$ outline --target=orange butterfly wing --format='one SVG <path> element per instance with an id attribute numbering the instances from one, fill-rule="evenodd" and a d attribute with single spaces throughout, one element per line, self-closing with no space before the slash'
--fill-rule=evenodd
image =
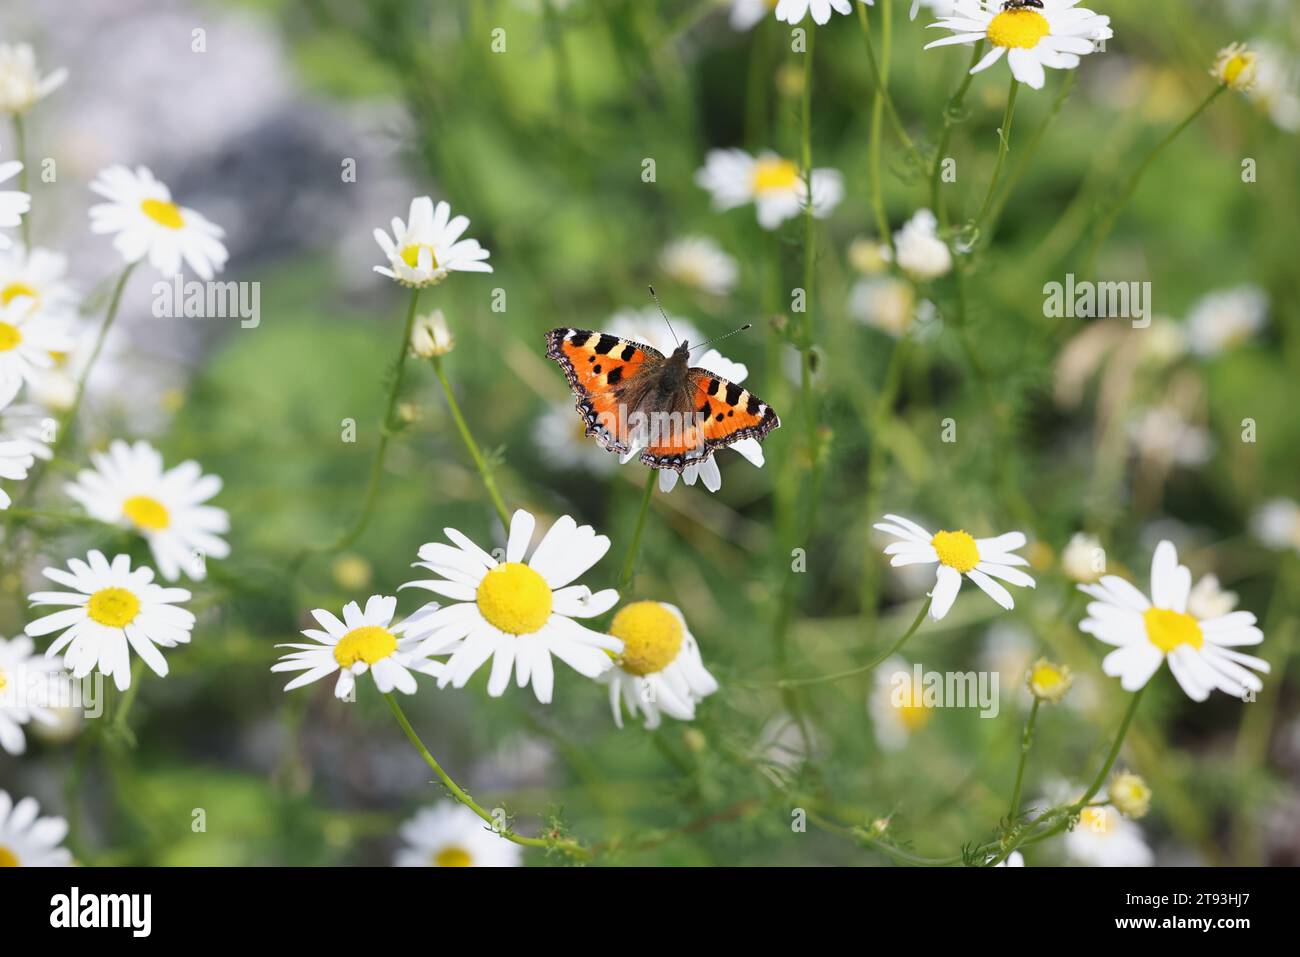
<path id="1" fill-rule="evenodd" d="M 680 472 L 687 466 L 700 464 L 716 450 L 747 438 L 762 440 L 766 434 L 780 425 L 779 417 L 765 402 L 744 388 L 704 369 L 692 367 L 687 389 L 691 398 L 691 410 L 686 426 L 669 434 L 669 441 L 654 443 L 642 453 L 640 460 L 645 464 L 659 468 L 670 468 Z"/>
<path id="2" fill-rule="evenodd" d="M 607 334 L 586 330 L 559 328 L 547 333 L 547 356 L 560 364 L 577 399 L 576 407 L 586 426 L 586 435 L 595 437 L 603 448 L 622 454 L 629 450 L 626 438 L 628 434 L 627 409 L 620 399 L 621 386 L 630 380 L 649 362 L 662 361 L 664 356 L 652 347 Z"/>

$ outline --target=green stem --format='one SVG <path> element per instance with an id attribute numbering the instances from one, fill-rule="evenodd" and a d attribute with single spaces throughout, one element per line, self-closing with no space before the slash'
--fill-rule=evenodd
<path id="1" fill-rule="evenodd" d="M 1082 275 L 1090 275 L 1097 254 L 1114 227 L 1120 213 L 1135 193 L 1143 177 L 1160 154 L 1189 126 L 1228 88 L 1221 84 L 1208 96 L 1180 123 L 1166 134 L 1139 165 L 1100 221 L 1084 261 Z"/>
<path id="2" fill-rule="evenodd" d="M 966 94 L 975 76 L 969 71 L 977 65 L 984 52 L 984 40 L 975 43 L 970 64 L 962 82 L 948 102 L 944 111 L 944 124 L 930 177 L 931 206 L 943 228 L 949 225 L 946 203 L 942 202 L 940 192 L 942 165 L 951 140 L 952 130 L 960 114 Z"/>
<path id="3" fill-rule="evenodd" d="M 860 25 L 863 32 L 869 67 L 877 94 L 883 101 L 884 107 L 896 136 L 909 154 L 909 158 L 923 168 L 925 160 L 904 127 L 888 89 L 888 59 L 890 44 L 890 30 L 891 20 L 890 9 L 888 5 L 882 8 L 882 21 L 884 29 L 883 50 L 882 59 L 884 63 L 883 69 L 876 59 L 866 5 L 858 2 L 857 6 Z"/>
<path id="4" fill-rule="evenodd" d="M 658 479 L 658 470 L 648 468 L 639 510 L 632 540 L 626 553 L 619 577 L 618 591 L 623 594 L 631 584 L 634 576 L 635 565 L 644 529 L 654 488 Z"/>
<path id="5" fill-rule="evenodd" d="M 871 114 L 868 156 L 868 173 L 870 180 L 870 192 L 872 205 L 881 242 L 885 244 L 893 257 L 894 245 L 883 200 L 883 186 L 881 180 L 882 121 L 888 65 L 886 64 L 884 73 L 876 72 L 876 85 Z M 858 10 L 865 28 L 866 20 L 865 5 L 858 3 Z M 872 51 L 868 34 L 868 50 Z M 890 6 L 886 4 L 883 10 L 888 11 Z M 872 55 L 871 60 L 874 69 L 875 61 Z"/>
<path id="6" fill-rule="evenodd" d="M 1088 804 L 1103 786 L 1118 756 L 1145 689 L 1145 685 L 1133 694 L 1118 731 L 1104 764 L 1087 792 L 1071 807 L 1076 812 Z"/>
<path id="7" fill-rule="evenodd" d="M 508 531 L 510 523 L 510 514 L 498 488 L 491 467 L 476 443 L 455 397 L 454 391 L 446 375 L 442 365 L 442 357 L 436 355 L 431 358 L 431 363 L 441 384 L 458 431 L 473 461 L 496 512 Z"/>
<path id="8" fill-rule="evenodd" d="M 976 235 L 992 205 L 1008 151 L 1016 102 L 1020 84 L 1013 76 L 1011 80 L 1002 124 L 999 130 L 999 148 L 994 169 L 984 201 L 975 220 Z"/>
<path id="9" fill-rule="evenodd" d="M 501 837 L 521 846 L 560 850 L 576 858 L 587 860 L 592 857 L 591 851 L 575 841 L 554 836 L 543 838 L 529 838 L 518 835 L 508 828 L 503 828 L 501 820 L 482 807 L 446 773 L 424 744 L 404 713 L 394 694 L 390 692 L 383 695 L 408 739 L 441 782 L 456 800 L 471 810 L 486 823 Z"/>
<path id="10" fill-rule="evenodd" d="M 1041 700 L 1035 697 L 1022 735 L 1020 753 L 1009 810 L 1008 820 L 1013 823 L 1018 819 L 1022 790 L 1023 778 L 1028 756 L 1033 740 L 1034 729 L 1039 711 Z"/>
<path id="11" fill-rule="evenodd" d="M 379 443 L 374 457 L 359 513 L 351 525 L 338 537 L 326 545 L 309 548 L 300 553 L 293 567 L 298 568 L 310 555 L 334 553 L 347 547 L 363 533 L 372 515 L 382 477 L 384 462 L 389 441 L 393 433 L 394 415 L 399 397 L 420 293 L 420 288 L 412 289 L 406 313 L 402 336 L 393 368 L 384 417 L 381 423 Z"/>
<path id="12" fill-rule="evenodd" d="M 76 382 L 72 403 L 66 413 L 53 448 L 53 457 L 57 458 L 69 441 L 74 428 L 89 377 L 101 353 L 109 333 L 117 317 L 125 286 L 137 263 L 131 263 L 124 268 L 114 287 L 106 313 L 87 361 Z M 26 499 L 30 497 L 36 483 L 29 483 Z"/>
<path id="13" fill-rule="evenodd" d="M 932 598 L 927 597 L 910 627 L 885 651 L 866 664 L 852 669 L 825 675 L 796 679 L 784 679 L 777 682 L 778 686 L 783 688 L 831 682 L 867 673 L 873 670 L 880 664 L 899 651 L 913 634 L 918 630 L 931 606 Z"/>
<path id="14" fill-rule="evenodd" d="M 905 331 L 895 345 L 870 421 L 870 457 L 867 468 L 864 514 L 869 526 L 876 513 L 877 503 L 888 457 L 887 443 L 883 439 L 884 423 L 889 417 L 900 387 L 909 347 Z M 869 644 L 874 636 L 876 594 L 879 582 L 877 557 L 868 528 L 861 608 L 865 626 L 865 639 Z"/>
<path id="15" fill-rule="evenodd" d="M 24 122 L 21 113 L 14 113 L 13 122 L 15 144 L 17 159 L 23 164 L 18 175 L 17 185 L 20 192 L 28 193 L 28 165 L 26 155 L 26 142 Z M 21 218 L 21 236 L 25 254 L 29 254 L 31 246 L 30 239 L 30 211 Z"/>
<path id="16" fill-rule="evenodd" d="M 129 716 L 143 680 L 145 671 L 143 659 L 137 658 L 132 663 L 130 685 L 124 694 L 113 716 L 112 725 L 116 732 L 129 734 Z"/>
<path id="17" fill-rule="evenodd" d="M 1037 129 L 1026 148 L 1020 151 L 1020 159 L 997 200 L 990 214 L 986 234 L 982 241 L 984 245 L 991 243 L 1007 202 L 1030 167 L 1032 159 L 1045 136 L 1048 129 L 1061 110 L 1073 88 L 1077 70 L 1067 70 L 1047 115 Z"/>

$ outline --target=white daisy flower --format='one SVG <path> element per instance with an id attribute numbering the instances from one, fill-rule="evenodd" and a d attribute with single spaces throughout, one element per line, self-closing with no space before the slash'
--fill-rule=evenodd
<path id="1" fill-rule="evenodd" d="M 1258 72 L 1259 58 L 1256 52 L 1243 43 L 1235 42 L 1219 51 L 1210 73 L 1220 83 L 1238 92 L 1250 92 L 1255 88 Z"/>
<path id="2" fill-rule="evenodd" d="M 0 867 L 63 867 L 72 865 L 72 854 L 60 845 L 68 833 L 67 821 L 57 817 L 38 818 L 39 806 L 35 799 L 28 797 L 21 800 L 15 805 L 8 792 L 0 789 Z"/>
<path id="3" fill-rule="evenodd" d="M 686 236 L 670 242 L 661 252 L 660 265 L 666 275 L 683 284 L 714 296 L 726 296 L 734 288 L 738 275 L 738 262 L 729 255 L 711 238 L 700 236 Z"/>
<path id="4" fill-rule="evenodd" d="M 421 809 L 415 816 L 403 824 L 399 832 L 405 844 L 395 854 L 394 867 L 516 867 L 522 864 L 522 847 L 494 833 L 488 825 L 468 807 L 453 801 L 444 801 L 434 806 Z"/>
<path id="5" fill-rule="evenodd" d="M 853 8 L 850 0 L 778 0 L 775 11 L 777 20 L 794 25 L 800 23 L 810 12 L 815 23 L 824 26 L 831 18 L 832 10 L 841 14 L 850 14 Z M 874 0 L 860 0 L 868 5 L 874 5 Z"/>
<path id="6" fill-rule="evenodd" d="M 1204 576 L 1193 586 L 1188 598 L 1187 612 L 1199 620 L 1211 619 L 1224 616 L 1235 610 L 1239 600 L 1237 593 L 1223 589 L 1216 575 L 1211 573 Z"/>
<path id="7" fill-rule="evenodd" d="M 684 318 L 670 317 L 672 331 L 656 308 L 641 310 L 627 309 L 616 312 L 607 325 L 610 334 L 649 345 L 668 356 L 676 349 L 678 342 L 673 336 L 673 330 L 685 342 L 703 342 L 706 338 Z M 705 369 L 729 381 L 740 385 L 748 375 L 747 366 L 723 356 L 716 348 L 710 348 L 701 355 L 691 360 L 693 366 Z M 709 491 L 716 492 L 721 488 L 721 472 L 714 455 L 700 463 L 686 466 L 680 476 L 687 486 L 693 486 L 700 479 Z M 742 439 L 726 447 L 738 453 L 756 467 L 762 468 L 765 460 L 761 443 L 755 439 Z M 661 492 L 668 493 L 676 486 L 680 474 L 670 469 L 660 469 L 658 482 Z M 622 458 L 624 465 L 636 458 L 644 445 L 634 435 L 630 449 Z"/>
<path id="8" fill-rule="evenodd" d="M 901 337 L 907 330 L 914 318 L 917 300 L 915 290 L 911 283 L 899 278 L 888 276 L 872 276 L 856 282 L 850 291 L 849 312 L 851 317 L 860 323 L 879 330 L 895 338 Z"/>
<path id="9" fill-rule="evenodd" d="M 913 0 L 908 19 L 915 20 L 922 6 L 926 7 L 936 16 L 942 17 L 951 15 L 955 10 L 957 0 Z"/>
<path id="10" fill-rule="evenodd" d="M 45 652 L 51 658 L 67 647 L 62 664 L 79 680 L 97 669 L 107 677 L 112 677 L 118 689 L 124 691 L 131 685 L 130 649 L 134 649 L 155 674 L 166 677 L 169 666 L 159 649 L 189 643 L 196 616 L 175 603 L 188 601 L 192 595 L 187 589 L 162 587 L 153 583 L 154 571 L 145 565 L 132 570 L 129 556 L 120 553 L 110 563 L 99 550 L 90 551 L 85 562 L 75 558 L 68 560 L 68 571 L 45 567 L 43 575 L 72 592 L 37 592 L 28 596 L 33 605 L 62 605 L 73 606 L 35 620 L 26 626 L 26 634 L 36 637 L 63 632 Z"/>
<path id="11" fill-rule="evenodd" d="M 1061 567 L 1066 576 L 1078 583 L 1089 584 L 1098 581 L 1106 570 L 1106 553 L 1098 537 L 1080 531 L 1073 535 L 1061 553 Z"/>
<path id="12" fill-rule="evenodd" d="M 1263 544 L 1272 549 L 1281 550 L 1292 549 L 1300 553 L 1300 504 L 1286 498 L 1276 498 L 1266 502 L 1255 511 L 1250 522 L 1252 532 Z"/>
<path id="13" fill-rule="evenodd" d="M 43 78 L 39 75 L 33 49 L 29 44 L 0 44 L 0 113 L 20 114 L 25 112 L 38 101 L 61 86 L 67 80 L 67 69 L 58 69 Z"/>
<path id="14" fill-rule="evenodd" d="M 952 254 L 947 244 L 938 235 L 938 220 L 929 209 L 921 209 L 895 235 L 895 245 L 898 267 L 920 283 L 941 277 L 951 271 L 953 263 Z"/>
<path id="15" fill-rule="evenodd" d="M 623 651 L 615 661 L 615 667 L 601 675 L 599 680 L 609 685 L 610 703 L 616 725 L 623 728 L 622 705 L 626 705 L 629 715 L 644 713 L 644 726 L 651 731 L 660 725 L 662 713 L 681 721 L 694 720 L 696 702 L 718 690 L 718 683 L 704 666 L 697 643 L 690 631 L 680 610 L 671 604 L 653 601 L 638 601 L 625 606 L 614 616 L 609 633 L 623 642 Z"/>
<path id="16" fill-rule="evenodd" d="M 12 404 L 21 386 L 21 380 L 10 380 L 7 384 L 0 379 L 0 479 L 23 480 L 38 458 L 49 460 L 53 455 L 47 439 L 46 421 L 34 407 Z M 12 498 L 0 487 L 0 509 L 8 509 Z"/>
<path id="17" fill-rule="evenodd" d="M 442 310 L 437 308 L 431 313 L 417 317 L 414 322 L 410 342 L 410 352 L 420 358 L 431 358 L 448 354 L 454 348 L 455 342 L 454 336 L 449 328 Z"/>
<path id="18" fill-rule="evenodd" d="M 525 563 L 524 559 L 537 522 L 533 514 L 517 509 L 510 523 L 504 563 L 497 560 L 456 529 L 443 529 L 452 545 L 436 542 L 422 545 L 416 566 L 432 570 L 439 578 L 409 582 L 401 587 L 418 587 L 454 601 L 426 617 L 430 633 L 421 650 L 430 656 L 451 653 L 438 685 L 461 688 L 490 657 L 492 664 L 487 693 L 500 697 L 514 672 L 518 688 L 531 684 L 539 702 L 550 703 L 553 689 L 552 654 L 583 675 L 594 678 L 613 666 L 610 653 L 621 653 L 622 641 L 586 628 L 573 619 L 599 616 L 615 605 L 619 595 L 611 588 L 593 594 L 586 586 L 571 584 L 604 557 L 611 540 L 565 515 L 557 519 Z"/>
<path id="19" fill-rule="evenodd" d="M 17 190 L 0 190 L 0 228 L 9 228 L 19 226 L 23 216 L 30 210 L 31 200 L 29 193 Z M 0 163 L 0 183 L 4 183 L 18 174 L 23 168 L 23 164 L 17 160 Z M 0 232 L 0 249 L 9 249 L 13 244 L 12 239 Z"/>
<path id="20" fill-rule="evenodd" d="M 885 522 L 874 524 L 874 528 L 901 538 L 884 549 L 894 567 L 916 564 L 938 563 L 935 588 L 931 592 L 930 616 L 936 620 L 942 619 L 954 603 L 964 574 L 1004 609 L 1013 609 L 1014 602 L 1009 592 L 995 578 L 1020 587 L 1036 587 L 1033 578 L 1012 566 L 1028 566 L 1028 561 L 1013 552 L 1027 543 L 1025 535 L 1017 531 L 990 538 L 976 539 L 964 531 L 940 531 L 932 535 L 917 523 L 897 515 L 887 514 Z"/>
<path id="21" fill-rule="evenodd" d="M 742 32 L 751 30 L 774 10 L 777 4 L 777 0 L 731 0 L 729 23 L 734 30 Z"/>
<path id="22" fill-rule="evenodd" d="M 1158 543 L 1152 560 L 1150 599 L 1127 581 L 1116 576 L 1104 576 L 1096 585 L 1080 585 L 1080 589 L 1096 600 L 1087 605 L 1087 617 L 1080 625 L 1080 630 L 1116 647 L 1102 662 L 1104 674 L 1120 678 L 1123 690 L 1135 692 L 1144 687 L 1163 661 L 1168 660 L 1170 670 L 1186 694 L 1195 701 L 1205 701 L 1214 687 L 1239 698 L 1262 689 L 1262 680 L 1247 668 L 1269 673 L 1267 661 L 1233 650 L 1240 646 L 1258 645 L 1264 638 L 1252 613 L 1240 611 L 1201 621 L 1187 612 L 1192 573 L 1178 562 L 1176 548 L 1169 540 Z"/>
<path id="23" fill-rule="evenodd" d="M 1045 68 L 1072 69 L 1079 65 L 1081 56 L 1094 52 L 1096 41 L 1113 37 L 1108 17 L 1077 6 L 1080 0 L 1043 0 L 1041 9 L 1026 7 L 1004 9 L 1001 0 L 955 0 L 954 13 L 928 25 L 952 31 L 952 35 L 927 44 L 925 49 L 956 44 L 970 44 L 987 39 L 992 49 L 972 68 L 971 73 L 983 71 L 1006 55 L 1014 78 L 1036 90 L 1045 85 Z"/>
<path id="24" fill-rule="evenodd" d="M 1141 826 L 1124 817 L 1111 805 L 1082 808 L 1078 824 L 1065 835 L 1065 852 L 1075 863 L 1099 867 L 1150 867 L 1154 861 L 1154 855 L 1144 838 Z"/>
<path id="25" fill-rule="evenodd" d="M 145 259 L 166 278 L 176 276 L 185 264 L 202 280 L 209 280 L 224 268 L 229 253 L 220 241 L 225 232 L 195 210 L 175 204 L 168 187 L 156 178 L 148 168 L 139 166 L 133 171 L 121 164 L 103 169 L 91 184 L 91 190 L 109 201 L 90 207 L 91 231 L 97 234 L 114 234 L 113 244 L 126 263 L 133 264 Z"/>
<path id="26" fill-rule="evenodd" d="M 58 664 L 36 654 L 32 640 L 24 635 L 7 640 L 0 636 L 0 747 L 12 755 L 22 755 L 27 747 L 22 725 L 34 721 L 53 726 L 58 722 L 55 716 L 46 706 L 48 689 L 45 684 L 59 669 Z"/>
<path id="27" fill-rule="evenodd" d="M 438 606 L 434 602 L 423 606 L 404 621 L 393 624 L 397 598 L 372 594 L 363 609 L 354 601 L 344 606 L 342 621 L 325 609 L 314 609 L 311 613 L 322 629 L 305 629 L 302 633 L 316 644 L 290 643 L 276 646 L 295 649 L 271 667 L 271 672 L 302 671 L 284 687 L 287 692 L 339 672 L 334 691 L 336 698 L 345 699 L 353 695 L 357 676 L 370 672 L 379 691 L 386 694 L 396 690 L 409 694 L 416 693 L 417 685 L 412 672 L 438 677 L 444 674 L 442 663 L 429 660 L 418 648 L 429 633 L 427 623 Z"/>
<path id="28" fill-rule="evenodd" d="M 67 270 L 67 258 L 62 254 L 38 247 L 28 250 L 18 246 L 13 250 L 0 253 L 0 305 L 8 305 L 17 301 L 33 314 L 62 324 L 66 329 L 76 320 L 78 298 L 74 289 L 64 278 Z"/>
<path id="29" fill-rule="evenodd" d="M 1269 41 L 1259 41 L 1252 44 L 1258 52 L 1255 84 L 1248 94 L 1251 100 L 1261 105 L 1269 114 L 1273 122 L 1283 131 L 1293 133 L 1300 131 L 1300 62 L 1292 53 Z"/>
<path id="30" fill-rule="evenodd" d="M 65 491 L 99 521 L 131 527 L 147 540 L 163 577 L 174 582 L 182 572 L 194 580 L 203 580 L 207 558 L 227 558 L 230 548 L 220 536 L 229 530 L 228 514 L 223 509 L 204 504 L 222 489 L 220 477 L 203 474 L 199 463 L 189 460 L 164 472 L 162 455 L 145 440 L 129 445 L 121 440 L 112 441 L 107 452 L 90 454 L 94 468 L 79 471 L 76 482 L 65 485 Z"/>
<path id="31" fill-rule="evenodd" d="M 441 200 L 435 207 L 430 196 L 420 196 L 411 201 L 407 223 L 396 217 L 391 221 L 392 237 L 382 229 L 374 229 L 374 236 L 388 260 L 388 266 L 374 266 L 374 271 L 409 287 L 421 288 L 441 283 L 452 271 L 492 272 L 492 268 L 486 261 L 490 254 L 476 239 L 460 239 L 471 222 L 465 215 L 451 217 L 449 204 Z"/>
<path id="32" fill-rule="evenodd" d="M 581 469 L 598 476 L 608 476 L 618 467 L 618 459 L 586 437 L 584 420 L 574 414 L 573 402 L 563 401 L 551 404 L 538 420 L 532 433 L 539 453 L 548 466 L 558 471 Z"/>
<path id="33" fill-rule="evenodd" d="M 880 749 L 889 752 L 897 752 L 906 747 L 911 736 L 924 728 L 933 717 L 935 708 L 926 703 L 923 688 L 916 685 L 912 667 L 902 657 L 894 656 L 882 663 L 873 673 L 873 688 L 868 701 L 868 712 L 872 720 L 874 734 Z"/>
<path id="34" fill-rule="evenodd" d="M 1212 293 L 1199 300 L 1193 307 L 1187 321 L 1187 342 L 1193 352 L 1204 357 L 1213 357 L 1252 338 L 1264 327 L 1268 311 L 1268 298 L 1262 289 L 1252 285 L 1245 285 L 1233 289 Z"/>
<path id="35" fill-rule="evenodd" d="M 42 373 L 55 365 L 55 355 L 70 351 L 75 344 L 62 323 L 48 318 L 33 308 L 32 298 L 19 296 L 7 303 L 0 302 L 0 385 L 36 381 Z"/>
<path id="36" fill-rule="evenodd" d="M 695 180 L 698 185 L 711 193 L 714 208 L 723 211 L 751 203 L 755 205 L 759 224 L 766 229 L 776 229 L 782 222 L 800 215 L 807 201 L 808 184 L 794 161 L 785 159 L 772 152 L 761 153 L 757 158 L 740 149 L 710 150 L 704 167 L 697 171 Z M 813 215 L 818 218 L 826 218 L 844 196 L 843 176 L 835 169 L 813 169 L 811 177 Z"/>
<path id="37" fill-rule="evenodd" d="M 1205 428 L 1188 422 L 1177 409 L 1170 407 L 1155 407 L 1141 412 L 1129 424 L 1129 437 L 1133 446 L 1141 456 L 1164 464 L 1191 467 L 1202 465 L 1210 459 L 1216 446 L 1213 437 Z"/>

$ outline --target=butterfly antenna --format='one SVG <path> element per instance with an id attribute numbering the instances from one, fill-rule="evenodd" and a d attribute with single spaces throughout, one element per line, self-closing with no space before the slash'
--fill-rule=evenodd
<path id="1" fill-rule="evenodd" d="M 651 296 L 668 327 L 676 343 L 681 343 L 676 335 L 657 295 L 652 284 L 649 288 Z"/>
<path id="2" fill-rule="evenodd" d="M 691 348 L 691 353 L 705 346 L 724 339 L 736 334 L 746 331 L 752 328 L 752 323 L 746 323 L 740 327 L 722 335 L 706 341 Z"/>

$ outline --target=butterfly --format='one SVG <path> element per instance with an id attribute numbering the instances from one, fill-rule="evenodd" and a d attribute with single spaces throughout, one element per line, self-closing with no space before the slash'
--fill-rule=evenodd
<path id="1" fill-rule="evenodd" d="M 689 344 L 683 340 L 669 357 L 644 344 L 596 331 L 560 328 L 547 332 L 547 356 L 560 364 L 577 399 L 576 408 L 585 423 L 585 435 L 594 436 L 604 449 L 625 455 L 641 447 L 640 461 L 653 468 L 683 472 L 686 467 L 704 462 L 714 451 L 746 438 L 761 440 L 781 423 L 773 409 L 746 389 L 707 370 L 689 365 Z"/>

